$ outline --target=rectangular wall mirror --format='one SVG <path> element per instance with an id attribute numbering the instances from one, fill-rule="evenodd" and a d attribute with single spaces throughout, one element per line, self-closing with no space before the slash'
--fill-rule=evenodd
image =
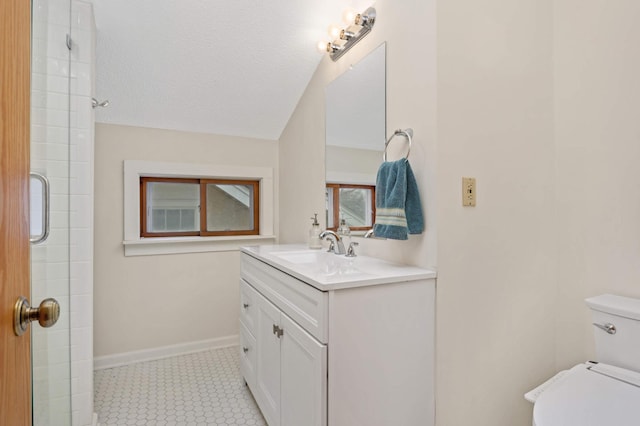
<path id="1" fill-rule="evenodd" d="M 352 66 L 328 85 L 325 91 L 326 121 L 326 144 L 327 228 L 336 230 L 340 219 L 345 219 L 349 227 L 354 231 L 362 233 L 373 226 L 375 197 L 373 191 L 377 171 L 382 161 L 386 131 L 386 45 L 383 43 L 360 61 Z"/>

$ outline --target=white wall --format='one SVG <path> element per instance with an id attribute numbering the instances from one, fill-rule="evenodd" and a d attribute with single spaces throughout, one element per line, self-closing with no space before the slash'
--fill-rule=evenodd
<path id="1" fill-rule="evenodd" d="M 553 130 L 552 2 L 548 0 L 487 1 L 456 0 L 438 3 L 438 213 L 437 378 L 437 416 L 439 425 L 531 425 L 531 406 L 523 398 L 523 394 L 554 373 L 554 298 L 556 293 L 555 212 L 555 153 Z M 477 208 L 461 207 L 461 176 L 477 177 Z"/>
<path id="2" fill-rule="evenodd" d="M 549 0 L 488 1 L 457 0 L 438 3 L 437 12 L 434 2 L 376 1 L 378 16 L 373 32 L 335 64 L 325 57 L 316 72 L 282 136 L 280 152 L 281 196 L 280 200 L 281 241 L 304 241 L 310 214 L 323 208 L 324 85 L 382 42 L 387 41 L 387 129 L 411 127 L 416 131 L 410 160 L 418 180 L 426 217 L 426 233 L 404 242 L 363 240 L 362 252 L 421 266 L 438 266 L 436 419 L 438 425 L 531 425 L 531 408 L 521 395 L 554 372 L 555 345 L 554 324 L 556 277 L 554 214 L 555 210 L 555 148 L 553 142 L 553 121 L 552 6 Z M 474 208 L 461 207 L 461 176 L 475 176 L 478 180 L 478 205 Z"/>
<path id="3" fill-rule="evenodd" d="M 637 23 L 640 12 L 640 2 L 629 0 L 612 2 L 564 0 L 555 0 L 554 4 L 555 22 L 555 113 L 558 171 L 557 177 L 558 209 L 557 226 L 559 238 L 559 290 L 557 302 L 559 306 L 557 344 L 558 368 L 566 368 L 577 362 L 593 358 L 593 332 L 583 299 L 606 292 L 640 298 L 640 166 L 640 121 L 638 117 L 640 109 L 640 50 L 636 48 L 640 33 Z"/>
<path id="4" fill-rule="evenodd" d="M 272 141 L 102 124 L 96 125 L 95 206 L 95 356 L 102 357 L 195 342 L 234 339 L 238 333 L 239 279 L 239 255 L 238 251 L 125 257 L 123 253 L 123 160 L 140 160 L 202 164 L 215 164 L 277 168 L 277 143 Z"/>

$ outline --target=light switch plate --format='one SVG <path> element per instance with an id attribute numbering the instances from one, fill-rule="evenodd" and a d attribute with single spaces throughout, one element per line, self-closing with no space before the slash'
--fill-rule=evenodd
<path id="1" fill-rule="evenodd" d="M 476 179 L 471 177 L 462 177 L 462 205 L 465 206 L 476 207 Z"/>

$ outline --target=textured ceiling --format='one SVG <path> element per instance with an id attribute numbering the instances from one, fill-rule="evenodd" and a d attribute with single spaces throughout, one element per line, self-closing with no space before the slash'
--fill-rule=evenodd
<path id="1" fill-rule="evenodd" d="M 319 0 L 290 1 L 234 0 L 93 0 L 97 27 L 96 98 L 110 100 L 110 106 L 97 111 L 96 119 L 100 122 L 157 128 L 273 139 L 278 139 L 323 55 L 316 50 L 317 41 L 327 37 L 327 28 L 332 23 L 340 24 L 342 11 L 348 6 L 360 11 L 371 5 L 371 1 Z"/>

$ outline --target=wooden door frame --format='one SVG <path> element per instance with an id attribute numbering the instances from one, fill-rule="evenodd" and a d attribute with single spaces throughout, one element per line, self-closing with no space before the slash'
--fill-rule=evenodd
<path id="1" fill-rule="evenodd" d="M 29 194 L 30 146 L 30 86 L 31 2 L 27 0 L 0 0 L 0 7 L 0 403 L 0 425 L 25 426 L 32 424 L 31 390 L 30 331 L 17 338 L 13 331 L 13 307 L 19 295 L 30 296 Z"/>

